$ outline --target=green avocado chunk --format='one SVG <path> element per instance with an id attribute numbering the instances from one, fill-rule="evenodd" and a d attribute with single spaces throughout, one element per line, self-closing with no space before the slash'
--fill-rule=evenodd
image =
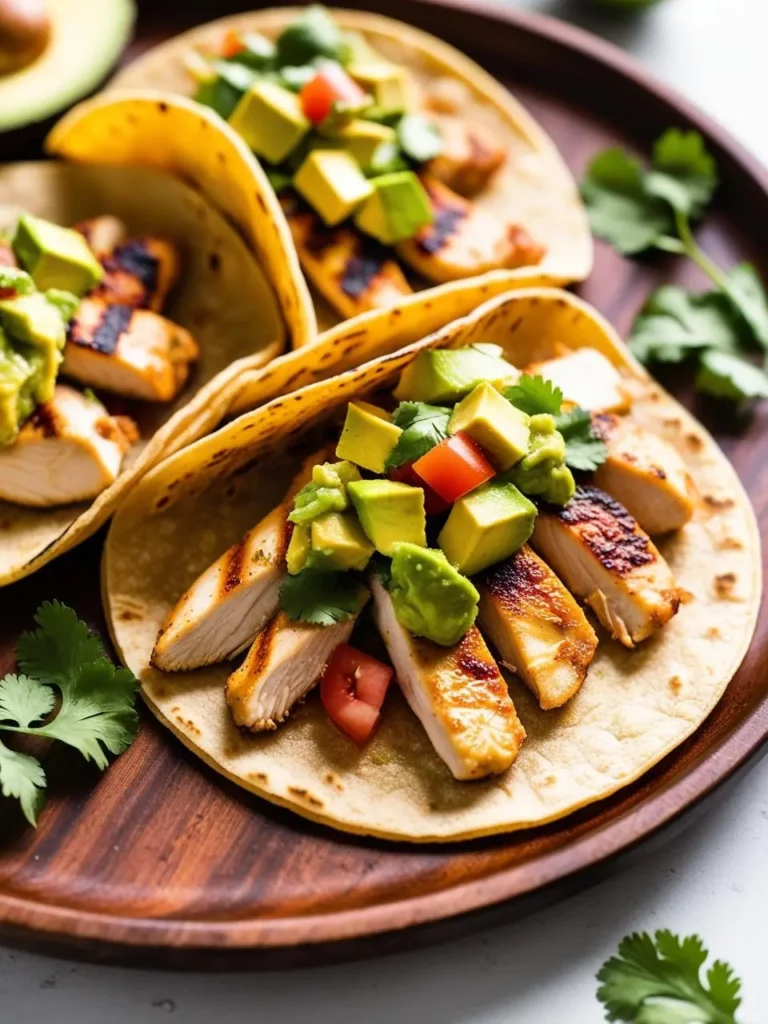
<path id="1" fill-rule="evenodd" d="M 374 191 L 361 207 L 355 218 L 356 227 L 388 246 L 413 238 L 423 228 L 433 222 L 433 213 L 429 198 L 417 176 L 411 170 L 386 174 L 370 179 Z"/>
<path id="2" fill-rule="evenodd" d="M 449 426 L 449 434 L 464 432 L 478 444 L 489 457 L 496 469 L 502 471 L 507 470 L 525 456 L 528 450 L 530 433 L 528 415 L 513 406 L 488 382 L 482 382 L 455 407 Z"/>
<path id="3" fill-rule="evenodd" d="M 320 516 L 332 511 L 345 511 L 349 506 L 347 487 L 350 482 L 361 479 L 358 469 L 346 460 L 335 463 L 324 463 L 313 468 L 311 482 L 305 485 L 295 496 L 293 508 L 288 517 L 289 522 L 300 525 L 307 525 Z"/>
<path id="4" fill-rule="evenodd" d="M 504 359 L 494 357 L 480 348 L 469 347 L 457 349 L 430 349 L 422 352 L 406 367 L 394 392 L 394 397 L 399 401 L 420 401 L 433 404 L 456 403 L 482 382 L 508 381 L 512 382 L 518 379 L 519 371 Z"/>
<path id="5" fill-rule="evenodd" d="M 0 325 L 10 338 L 11 344 L 27 358 L 26 353 L 30 350 L 34 352 L 35 376 L 34 396 L 37 402 L 49 401 L 52 397 L 66 339 L 66 332 L 61 311 L 40 292 L 0 301 Z"/>
<path id="6" fill-rule="evenodd" d="M 374 546 L 366 536 L 355 514 L 351 512 L 344 513 L 330 512 L 312 521 L 310 529 L 311 546 L 306 563 L 308 567 L 328 571 L 362 571 L 367 565 L 375 550 Z"/>
<path id="7" fill-rule="evenodd" d="M 527 541 L 532 533 L 537 512 L 536 507 L 512 483 L 494 480 L 456 501 L 438 539 L 438 544 L 447 557 L 462 573 L 471 576 L 509 557 Z"/>
<path id="8" fill-rule="evenodd" d="M 349 55 L 349 48 L 341 31 L 325 8 L 317 3 L 306 8 L 298 19 L 282 31 L 277 42 L 277 60 L 280 66 L 288 65 L 301 66 L 309 63 L 317 58 L 324 57 L 344 63 Z"/>
<path id="9" fill-rule="evenodd" d="M 390 555 L 395 544 L 401 540 L 426 548 L 426 519 L 424 507 L 424 491 L 420 488 L 386 480 L 376 479 L 353 482 L 348 485 L 348 493 L 366 535 L 380 553 Z"/>
<path id="10" fill-rule="evenodd" d="M 98 284 L 104 276 L 104 270 L 88 246 L 83 236 L 78 232 L 29 215 L 19 217 L 12 243 L 12 247 L 17 258 L 23 267 L 31 276 L 37 288 L 42 291 L 50 288 L 65 290 L 81 296 Z"/>
<path id="11" fill-rule="evenodd" d="M 351 155 L 341 149 L 317 149 L 310 152 L 294 177 L 293 183 L 296 189 L 320 215 L 326 225 L 335 226 L 352 214 L 355 210 L 373 191 L 373 187 Z"/>
<path id="12" fill-rule="evenodd" d="M 373 60 L 353 61 L 347 68 L 349 74 L 366 92 L 373 96 L 377 107 L 392 113 L 405 111 L 408 105 L 407 86 L 407 76 L 404 68 L 386 61 L 375 55 Z"/>
<path id="13" fill-rule="evenodd" d="M 0 448 L 13 442 L 21 426 L 34 410 L 36 403 L 36 390 L 38 386 L 43 355 L 33 349 L 27 350 L 26 356 L 12 345 L 6 333 L 0 328 Z"/>
<path id="14" fill-rule="evenodd" d="M 403 431 L 391 422 L 391 417 L 383 410 L 364 402 L 351 402 L 348 407 L 344 427 L 336 451 L 337 457 L 351 462 L 371 472 L 379 474 L 383 473 L 387 459 Z"/>
<path id="15" fill-rule="evenodd" d="M 390 127 L 360 118 L 356 118 L 341 126 L 334 132 L 334 137 L 351 155 L 360 166 L 364 172 L 368 173 L 381 146 L 394 144 L 396 139 L 396 132 Z"/>
<path id="16" fill-rule="evenodd" d="M 229 123 L 242 137 L 252 151 L 275 165 L 280 164 L 301 142 L 311 129 L 311 123 L 304 115 L 299 97 L 291 91 L 267 80 L 258 80 L 245 93 L 229 118 Z"/>
<path id="17" fill-rule="evenodd" d="M 540 497 L 553 504 L 565 505 L 575 494 L 575 481 L 571 472 L 565 463 L 565 440 L 557 429 L 554 417 L 548 414 L 538 414 L 530 417 L 530 439 L 528 453 L 511 469 L 506 478 L 513 483 L 525 494 Z"/>
<path id="18" fill-rule="evenodd" d="M 391 573 L 388 586 L 397 618 L 401 625 L 414 635 L 425 637 L 439 645 L 451 646 L 457 643 L 473 624 L 477 615 L 479 594 L 471 582 L 452 566 L 442 551 L 425 548 L 404 542 L 394 544 L 392 551 Z"/>

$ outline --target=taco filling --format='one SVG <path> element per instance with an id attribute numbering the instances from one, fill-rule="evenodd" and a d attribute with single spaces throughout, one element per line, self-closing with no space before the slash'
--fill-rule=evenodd
<path id="1" fill-rule="evenodd" d="M 138 427 L 128 415 L 112 415 L 92 389 L 104 394 L 107 404 L 123 398 L 152 402 L 171 402 L 182 389 L 200 352 L 192 334 L 159 314 L 180 273 L 180 257 L 174 246 L 164 238 L 128 238 L 124 224 L 108 215 L 69 228 L 24 213 L 3 243 L 0 271 L 0 500 L 31 507 L 52 507 L 92 499 L 116 481 L 128 451 L 139 438 Z"/>
<path id="2" fill-rule="evenodd" d="M 665 627 L 688 597 L 648 534 L 681 529 L 695 513 L 694 487 L 679 454 L 666 440 L 632 423 L 632 393 L 619 371 L 597 349 L 561 350 L 557 358 L 520 370 L 507 361 L 497 345 L 478 344 L 458 349 L 425 348 L 403 369 L 394 390 L 347 403 L 331 444 L 315 451 L 305 462 L 283 502 L 201 575 L 169 614 L 155 644 L 151 664 L 165 672 L 191 669 L 230 659 L 247 648 L 245 659 L 226 681 L 226 699 L 237 726 L 256 732 L 275 729 L 320 680 L 322 701 L 336 725 L 359 744 L 366 744 L 381 720 L 384 696 L 393 674 L 436 751 L 456 779 L 469 780 L 505 772 L 517 758 L 526 735 L 496 658 L 526 684 L 543 710 L 561 707 L 581 689 L 596 653 L 599 641 L 579 602 L 585 602 L 617 643 L 631 649 Z M 370 630 L 373 622 L 391 666 L 350 644 L 353 635 Z"/>

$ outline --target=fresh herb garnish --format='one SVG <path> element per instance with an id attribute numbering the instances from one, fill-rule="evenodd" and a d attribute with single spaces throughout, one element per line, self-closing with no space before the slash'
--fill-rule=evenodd
<path id="1" fill-rule="evenodd" d="M 443 150 L 443 143 L 440 131 L 436 124 L 427 118 L 420 115 L 413 114 L 403 116 L 397 126 L 397 138 L 402 151 L 413 161 L 418 164 L 426 163 L 438 155 Z"/>
<path id="2" fill-rule="evenodd" d="M 0 731 L 58 740 L 73 747 L 104 771 L 108 764 L 107 752 L 118 755 L 132 743 L 138 731 L 138 719 L 134 706 L 139 683 L 131 671 L 115 666 L 107 657 L 100 641 L 70 608 L 58 602 L 46 602 L 36 611 L 35 620 L 39 628 L 20 637 L 16 650 L 19 673 L 5 676 L 0 682 Z M 34 757 L 11 749 L 0 742 L 0 789 L 4 796 L 19 799 L 24 816 L 34 826 L 45 801 L 46 777 L 40 762 Z"/>
<path id="3" fill-rule="evenodd" d="M 663 286 L 651 295 L 636 320 L 629 339 L 632 351 L 640 361 L 679 362 L 696 353 L 700 368 L 696 380 L 702 390 L 738 401 L 761 396 L 768 385 L 768 375 L 740 356 L 756 343 L 768 351 L 768 298 L 755 268 L 747 262 L 725 272 L 701 250 L 693 235 L 691 223 L 702 216 L 711 201 L 718 183 L 716 164 L 699 133 L 669 129 L 655 143 L 649 170 L 618 147 L 604 151 L 591 161 L 581 188 L 593 232 L 626 256 L 635 256 L 652 249 L 688 256 L 714 282 L 715 290 L 694 295 L 676 286 Z M 728 353 L 728 386 L 712 389 L 711 352 Z M 732 372 L 738 362 L 748 370 Z"/>
<path id="4" fill-rule="evenodd" d="M 356 615 L 364 605 L 368 595 L 367 588 L 360 578 L 351 572 L 328 572 L 308 568 L 295 575 L 287 577 L 280 589 L 280 607 L 291 620 L 327 626 L 347 621 Z"/>
<path id="5" fill-rule="evenodd" d="M 740 993 L 741 983 L 728 964 L 716 960 L 709 968 L 702 983 L 701 970 L 709 955 L 700 938 L 696 935 L 681 939 L 666 930 L 656 932 L 655 937 L 642 933 L 629 935 L 619 944 L 618 955 L 607 960 L 597 976 L 601 984 L 597 995 L 607 1011 L 607 1020 L 629 1022 L 633 1024 L 737 1024 L 735 1014 L 741 1002 Z"/>
<path id="6" fill-rule="evenodd" d="M 557 415 L 560 411 L 564 398 L 562 391 L 550 381 L 539 375 L 533 376 L 525 374 L 520 377 L 517 383 L 504 389 L 503 395 L 509 402 L 528 415 L 545 414 Z"/>
<path id="7" fill-rule="evenodd" d="M 451 415 L 450 409 L 419 402 L 401 402 L 393 414 L 393 423 L 403 430 L 385 465 L 385 470 L 395 469 L 407 462 L 416 461 L 441 442 L 448 436 L 448 426 Z"/>

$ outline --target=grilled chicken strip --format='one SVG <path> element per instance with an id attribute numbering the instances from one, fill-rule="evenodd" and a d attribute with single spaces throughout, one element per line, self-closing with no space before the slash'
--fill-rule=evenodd
<path id="1" fill-rule="evenodd" d="M 576 693 L 584 681 L 597 647 L 598 640 L 583 611 L 559 579 L 528 545 L 524 545 L 512 557 L 490 569 L 474 580 L 480 594 L 479 621 L 482 631 L 499 653 L 503 664 L 519 675 L 536 697 L 544 710 L 560 707 Z"/>
<path id="2" fill-rule="evenodd" d="M 539 264 L 545 255 L 545 248 L 534 241 L 520 225 L 508 223 L 479 209 L 428 174 L 422 174 L 421 179 L 432 203 L 434 220 L 413 238 L 396 245 L 396 252 L 406 263 L 431 282 L 442 283 L 463 279 L 495 269 L 512 268 Z"/>
<path id="3" fill-rule="evenodd" d="M 573 499 L 562 509 L 542 509 L 536 520 L 532 543 L 573 593 L 591 606 L 604 626 L 625 646 L 631 648 L 661 628 L 676 614 L 687 594 L 677 586 L 669 566 L 648 536 L 624 507 L 604 492 L 594 487 L 578 487 Z"/>
<path id="4" fill-rule="evenodd" d="M 118 218 L 111 215 L 104 215 L 82 221 L 72 227 L 83 236 L 91 249 L 99 259 L 108 254 L 126 239 L 127 233 L 126 225 Z"/>
<path id="5" fill-rule="evenodd" d="M 301 264 L 309 280 L 338 313 L 348 319 L 368 310 L 391 306 L 413 292 L 401 269 L 386 249 L 374 241 L 347 227 L 326 228 L 313 212 L 301 212 L 289 215 L 288 220 Z"/>
<path id="6" fill-rule="evenodd" d="M 310 480 L 313 466 L 323 461 L 327 453 L 324 449 L 305 461 L 282 504 L 273 510 L 204 572 L 191 586 L 168 615 L 156 642 L 150 662 L 163 671 L 187 670 L 231 659 L 244 650 L 278 611 L 279 589 L 286 575 L 285 555 L 289 539 L 287 518 L 294 494 Z"/>
<path id="7" fill-rule="evenodd" d="M 507 157 L 507 148 L 498 144 L 490 134 L 479 126 L 470 125 L 460 118 L 442 115 L 430 115 L 430 119 L 439 127 L 442 140 L 442 152 L 428 163 L 427 171 L 433 177 L 464 198 L 473 198 L 485 190 L 493 176 L 504 163 Z"/>
<path id="8" fill-rule="evenodd" d="M 0 449 L 0 499 L 28 507 L 51 507 L 93 499 L 114 482 L 120 471 L 125 454 L 139 436 L 134 423 L 126 417 L 111 417 L 98 401 L 64 385 L 57 385 L 51 400 L 40 405 L 22 428 L 14 443 Z"/>
<path id="9" fill-rule="evenodd" d="M 189 374 L 191 365 L 199 356 L 199 347 L 190 332 L 153 312 L 135 309 L 127 305 L 110 305 L 102 299 L 88 298 L 83 300 L 69 326 L 62 372 L 85 385 L 148 401 L 168 402 L 179 393 Z"/>
<path id="10" fill-rule="evenodd" d="M 631 404 L 631 396 L 619 372 L 601 352 L 591 348 L 580 348 L 560 357 L 530 365 L 525 371 L 532 375 L 540 375 L 561 389 L 565 399 L 589 411 L 604 412 L 627 412 Z"/>
<path id="11" fill-rule="evenodd" d="M 394 667 L 399 684 L 410 706 L 423 725 L 436 751 L 458 780 L 477 779 L 505 771 L 517 758 L 525 733 L 508 693 L 507 686 L 478 629 L 473 626 L 456 646 L 448 648 L 410 634 L 398 621 L 390 594 L 377 578 L 372 577 L 370 582 L 374 600 L 374 616 Z"/>
<path id="12" fill-rule="evenodd" d="M 321 626 L 290 620 L 281 610 L 256 637 L 243 664 L 227 679 L 226 698 L 237 725 L 255 732 L 275 729 L 288 715 L 297 702 L 303 699 L 319 680 L 332 653 L 338 645 L 348 641 L 356 619 L 329 626 Z"/>
<path id="13" fill-rule="evenodd" d="M 649 534 L 660 534 L 682 528 L 691 518 L 695 509 L 695 491 L 693 482 L 680 455 L 672 445 L 656 435 L 624 418 L 609 414 L 592 415 L 595 432 L 605 441 L 609 456 L 594 474 L 594 483 L 620 502 Z"/>

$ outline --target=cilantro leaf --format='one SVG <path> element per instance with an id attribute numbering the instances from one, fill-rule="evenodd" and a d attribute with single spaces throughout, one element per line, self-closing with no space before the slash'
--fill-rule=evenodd
<path id="1" fill-rule="evenodd" d="M 731 353 L 712 350 L 705 351 L 701 356 L 695 384 L 699 390 L 712 396 L 737 401 L 742 401 L 754 398 L 768 398 L 768 376 L 762 369 Z"/>
<path id="2" fill-rule="evenodd" d="M 668 931 L 658 931 L 654 938 L 646 933 L 629 935 L 620 943 L 618 954 L 604 964 L 597 976 L 601 984 L 597 996 L 605 1006 L 608 1020 L 631 1022 L 635 1024 L 736 1024 L 734 1014 L 741 1002 L 739 995 L 740 983 L 729 966 L 717 961 L 706 974 L 706 984 L 702 984 L 701 971 L 708 954 L 698 936 L 680 939 Z"/>
<path id="3" fill-rule="evenodd" d="M 36 826 L 37 817 L 45 803 L 45 794 L 46 778 L 42 767 L 37 759 L 29 755 L 12 750 L 0 742 L 0 792 L 5 797 L 19 800 L 24 815 L 31 826 Z"/>
<path id="4" fill-rule="evenodd" d="M 693 351 L 708 348 L 715 348 L 725 351 L 737 351 L 742 339 L 742 331 L 730 303 L 722 293 L 712 292 L 695 295 L 678 286 L 668 285 L 661 287 L 651 294 L 634 324 L 629 339 L 629 345 L 636 358 L 645 363 L 655 360 L 669 363 L 682 361 Z"/>
<path id="5" fill-rule="evenodd" d="M 448 436 L 448 427 L 452 410 L 419 402 L 401 402 L 393 414 L 393 423 L 403 431 L 385 463 L 385 470 L 395 469 L 405 463 L 416 461 Z"/>
<path id="6" fill-rule="evenodd" d="M 556 425 L 566 442 L 565 462 L 570 469 L 580 472 L 593 472 L 606 460 L 608 454 L 605 442 L 595 433 L 590 413 L 578 406 L 556 417 Z"/>
<path id="7" fill-rule="evenodd" d="M 620 148 L 610 148 L 597 155 L 589 164 L 581 189 L 593 233 L 611 244 L 624 255 L 635 255 L 653 247 L 674 228 L 669 206 L 661 198 L 646 192 L 644 172 L 640 163 Z"/>
<path id="8" fill-rule="evenodd" d="M 519 379 L 517 383 L 505 389 L 502 394 L 510 403 L 529 415 L 548 414 L 557 416 L 560 412 L 564 396 L 561 389 L 540 375 L 532 376 L 524 373 Z"/>
<path id="9" fill-rule="evenodd" d="M 280 589 L 280 606 L 289 619 L 327 626 L 351 620 L 362 609 L 368 597 L 368 589 L 358 576 L 349 572 L 327 572 L 309 568 L 296 575 L 287 577 Z"/>
<path id="10" fill-rule="evenodd" d="M 685 132 L 671 127 L 656 142 L 653 149 L 653 169 L 645 178 L 645 191 L 651 195 L 664 200 L 674 209 L 692 218 L 699 217 L 710 202 L 718 183 L 716 163 L 705 147 L 704 140 L 698 132 L 692 131 Z"/>
<path id="11" fill-rule="evenodd" d="M 35 722 L 42 721 L 55 707 L 55 694 L 50 688 L 43 686 L 36 680 L 23 675 L 9 675 L 0 681 L 0 722 L 10 722 L 22 729 L 28 729 Z"/>
<path id="12" fill-rule="evenodd" d="M 725 276 L 723 288 L 735 309 L 744 319 L 750 328 L 754 337 L 763 348 L 768 349 L 768 298 L 757 271 L 752 264 L 744 262 L 731 269 Z"/>
<path id="13" fill-rule="evenodd" d="M 397 126 L 397 139 L 401 149 L 411 160 L 418 164 L 423 164 L 437 156 L 443 150 L 443 140 L 439 127 L 427 118 L 416 114 L 410 114 L 402 117 Z"/>

